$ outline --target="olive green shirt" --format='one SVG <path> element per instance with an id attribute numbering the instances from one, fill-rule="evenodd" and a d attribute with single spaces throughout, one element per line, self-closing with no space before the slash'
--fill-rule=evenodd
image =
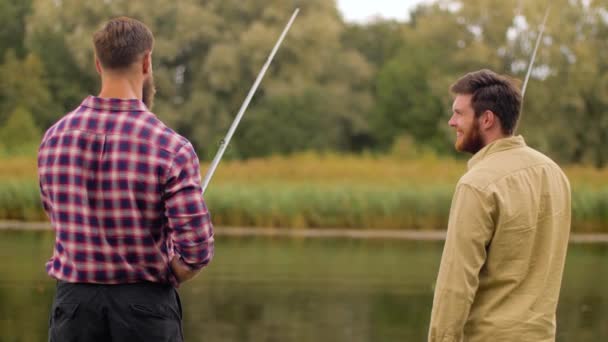
<path id="1" fill-rule="evenodd" d="M 436 285 L 428 341 L 502 342 L 555 341 L 556 310 L 569 237 L 571 218 L 571 194 L 569 182 L 559 167 L 545 155 L 528 147 L 521 135 L 497 140 L 486 146 L 472 157 L 468 165 L 469 170 L 458 182 L 452 202 L 446 239 Z"/>

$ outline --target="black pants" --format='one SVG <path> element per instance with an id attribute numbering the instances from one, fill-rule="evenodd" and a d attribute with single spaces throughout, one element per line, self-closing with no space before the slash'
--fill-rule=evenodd
<path id="1" fill-rule="evenodd" d="M 56 296 L 50 313 L 49 334 L 49 342 L 93 342 L 97 341 L 112 342 L 157 342 L 183 342 L 183 337 L 181 324 L 182 316 L 181 304 L 177 292 L 172 286 L 150 283 L 111 285 L 89 284 L 58 282 Z"/>

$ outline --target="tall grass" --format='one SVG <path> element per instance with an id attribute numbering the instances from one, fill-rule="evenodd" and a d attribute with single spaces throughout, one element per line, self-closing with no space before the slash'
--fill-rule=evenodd
<path id="1" fill-rule="evenodd" d="M 41 221 L 47 219 L 42 209 L 37 183 L 34 181 L 10 181 L 2 180 L 0 183 L 0 220 L 14 220 Z"/>
<path id="2" fill-rule="evenodd" d="M 446 186 L 396 187 L 379 187 L 360 185 L 328 185 L 273 183 L 221 183 L 210 189 L 205 197 L 216 225 L 233 226 L 248 226 L 292 228 L 317 228 L 406 229 L 431 230 L 446 228 L 453 188 Z M 36 182 L 0 182 L 0 219 L 39 221 L 46 218 L 41 208 Z M 573 232 L 608 232 L 608 187 L 598 190 L 588 190 L 573 192 Z"/>
<path id="3" fill-rule="evenodd" d="M 387 156 L 377 157 L 370 155 L 363 156 L 309 153 L 302 153 L 291 156 L 277 156 L 245 160 L 222 161 L 215 174 L 210 187 L 218 183 L 238 182 L 281 181 L 292 183 L 332 184 L 339 183 L 359 183 L 376 185 L 444 184 L 453 186 L 466 170 L 466 161 L 447 158 L 439 158 L 431 155 L 413 159 L 402 158 Z M 15 180 L 35 180 L 37 176 L 36 165 L 36 156 L 26 157 L 0 158 L 0 181 Z M 608 186 L 608 168 L 598 169 L 587 166 L 574 165 L 564 167 L 564 171 L 569 178 L 574 188 L 594 188 Z M 208 163 L 201 163 L 201 169 L 203 173 L 208 169 Z"/>
<path id="4" fill-rule="evenodd" d="M 389 229 L 445 229 L 454 186 L 458 179 L 466 170 L 466 163 L 462 161 L 435 158 L 401 159 L 386 157 L 301 154 L 290 157 L 275 157 L 242 161 L 231 161 L 221 164 L 205 195 L 216 225 L 302 228 L 309 227 L 315 228 L 332 227 L 336 228 Z M 36 178 L 35 160 L 24 158 L 0 161 L 0 219 L 39 221 L 47 219 L 41 209 Z M 573 186 L 573 232 L 608 232 L 608 171 L 579 167 L 565 168 Z"/>
<path id="5" fill-rule="evenodd" d="M 302 228 L 307 227 L 369 228 L 406 229 L 439 229 L 445 226 L 451 198 L 451 189 L 443 187 L 430 187 L 422 191 L 412 188 L 391 188 L 385 187 L 333 185 L 328 186 L 299 184 L 293 185 L 266 183 L 250 185 L 233 183 L 220 185 L 209 191 L 206 197 L 215 222 L 221 225 L 253 226 Z"/>

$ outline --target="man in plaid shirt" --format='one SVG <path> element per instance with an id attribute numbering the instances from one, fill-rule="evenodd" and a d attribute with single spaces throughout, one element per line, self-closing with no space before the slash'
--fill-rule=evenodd
<path id="1" fill-rule="evenodd" d="M 175 287 L 194 276 L 213 256 L 213 227 L 202 194 L 198 159 L 191 144 L 166 126 L 150 111 L 154 94 L 151 55 L 155 39 L 149 29 L 138 20 L 122 17 L 110 21 L 93 36 L 97 71 L 101 75 L 102 85 L 99 96 L 89 96 L 74 110 L 63 117 L 45 133 L 40 146 L 38 160 L 39 181 L 42 201 L 56 234 L 53 255 L 46 265 L 47 274 L 58 280 L 57 290 L 50 316 L 49 341 L 182 341 L 181 306 Z"/>

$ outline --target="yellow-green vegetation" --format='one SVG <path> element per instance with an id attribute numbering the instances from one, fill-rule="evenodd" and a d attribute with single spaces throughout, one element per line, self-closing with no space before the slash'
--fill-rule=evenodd
<path id="1" fill-rule="evenodd" d="M 324 155 L 305 153 L 287 157 L 275 157 L 242 161 L 224 161 L 218 168 L 205 196 L 216 225 L 298 228 L 317 228 L 412 229 L 428 230 L 445 228 L 454 186 L 458 179 L 466 170 L 466 161 L 426 157 L 407 159 L 393 157 Z M 36 177 L 36 162 L 30 158 L 2 160 L 0 171 L 0 219 L 28 220 L 33 221 L 46 219 L 40 207 Z M 608 171 L 577 166 L 564 168 L 573 186 L 573 232 L 608 232 Z M 200 166 L 203 173 L 207 168 L 207 164 Z"/>

